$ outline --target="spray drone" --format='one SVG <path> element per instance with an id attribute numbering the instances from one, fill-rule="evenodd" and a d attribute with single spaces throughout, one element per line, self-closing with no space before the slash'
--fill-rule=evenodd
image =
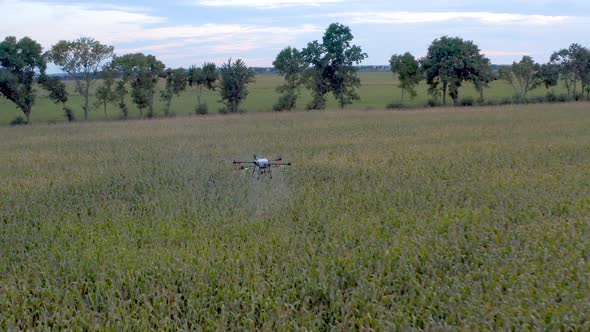
<path id="1" fill-rule="evenodd" d="M 269 160 L 265 158 L 258 158 L 254 154 L 254 161 L 233 161 L 233 164 L 236 165 L 236 170 L 242 170 L 247 172 L 251 169 L 253 174 L 258 173 L 258 178 L 262 175 L 267 174 L 272 178 L 272 167 L 280 167 L 284 171 L 285 169 L 292 164 L 289 162 L 282 162 L 282 158 L 278 158 L 273 160 Z"/>

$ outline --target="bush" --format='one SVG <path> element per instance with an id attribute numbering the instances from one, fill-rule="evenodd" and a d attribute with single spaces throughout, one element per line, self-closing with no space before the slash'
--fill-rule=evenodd
<path id="1" fill-rule="evenodd" d="M 63 107 L 64 114 L 67 119 L 69 122 L 73 122 L 75 119 L 75 117 L 72 109 L 66 106 Z"/>
<path id="2" fill-rule="evenodd" d="M 218 109 L 218 113 L 223 114 L 228 114 L 229 112 L 228 108 L 226 107 L 221 107 Z"/>
<path id="3" fill-rule="evenodd" d="M 205 103 L 200 103 L 200 104 L 196 106 L 195 113 L 198 114 L 203 115 L 208 114 L 208 105 Z"/>
<path id="4" fill-rule="evenodd" d="M 557 98 L 557 102 L 566 102 L 571 101 L 571 97 L 566 94 L 559 94 Z"/>
<path id="5" fill-rule="evenodd" d="M 399 103 L 393 102 L 386 105 L 386 109 L 402 109 L 407 108 L 403 103 Z"/>
<path id="6" fill-rule="evenodd" d="M 429 99 L 425 105 L 427 107 L 439 107 L 440 105 L 440 104 L 437 99 Z"/>
<path id="7" fill-rule="evenodd" d="M 297 96 L 296 94 L 287 92 L 287 93 L 281 95 L 278 100 L 276 104 L 273 105 L 273 111 L 277 111 L 278 112 L 283 111 L 285 110 L 290 111 L 295 108 L 296 104 Z"/>
<path id="8" fill-rule="evenodd" d="M 26 120 L 21 116 L 17 116 L 15 119 L 10 122 L 10 125 L 14 126 L 17 125 L 24 125 L 26 124 Z"/>
<path id="9" fill-rule="evenodd" d="M 471 97 L 465 97 L 461 99 L 459 103 L 460 106 L 474 106 L 475 104 L 475 100 Z"/>

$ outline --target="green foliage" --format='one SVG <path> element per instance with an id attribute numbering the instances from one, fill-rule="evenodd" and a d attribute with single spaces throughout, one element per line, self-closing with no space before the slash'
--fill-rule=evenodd
<path id="1" fill-rule="evenodd" d="M 114 93 L 118 101 L 118 107 L 120 112 L 123 119 L 127 119 L 128 117 L 128 109 L 127 105 L 125 101 L 125 98 L 128 93 L 128 91 L 125 85 L 125 80 L 120 80 L 116 82 L 116 87 L 115 85 Z"/>
<path id="2" fill-rule="evenodd" d="M 558 51 L 552 54 L 550 59 L 551 63 L 559 68 L 561 78 L 565 83 L 569 95 L 573 98 L 578 98 L 577 82 L 581 82 L 582 92 L 583 93 L 586 87 L 590 85 L 590 50 L 578 44 L 572 44 L 569 48 Z M 588 93 L 587 97 L 590 97 L 590 91 L 587 91 Z"/>
<path id="3" fill-rule="evenodd" d="M 357 69 L 353 66 L 360 64 L 367 56 L 358 45 L 351 45 L 353 36 L 349 27 L 338 23 L 332 23 L 326 30 L 322 40 L 322 45 L 317 41 L 310 42 L 302 52 L 303 58 L 310 67 L 305 75 L 308 87 L 313 91 L 313 100 L 308 106 L 309 109 L 324 109 L 326 102 L 325 95 L 331 91 L 341 108 L 360 100 L 360 96 L 356 92 L 356 88 L 360 87 L 360 80 L 357 76 Z"/>
<path id="4" fill-rule="evenodd" d="M 164 72 L 164 76 L 166 84 L 164 90 L 161 91 L 161 99 L 166 103 L 164 114 L 170 117 L 171 113 L 170 109 L 173 96 L 177 96 L 183 91 L 187 88 L 188 81 L 187 72 L 184 68 L 174 69 L 169 68 Z"/>
<path id="5" fill-rule="evenodd" d="M 27 121 L 21 116 L 17 116 L 16 118 L 12 120 L 9 124 L 12 126 L 23 125 L 27 124 Z"/>
<path id="6" fill-rule="evenodd" d="M 516 93 L 517 98 L 522 100 L 526 98 L 528 92 L 533 89 L 541 85 L 543 82 L 540 65 L 534 62 L 531 56 L 523 56 L 520 62 L 514 62 L 510 69 L 502 69 L 500 73 L 500 77 L 512 85 Z"/>
<path id="7" fill-rule="evenodd" d="M 69 97 L 66 87 L 65 83 L 58 78 L 44 75 L 39 79 L 39 83 L 49 92 L 49 97 L 53 102 L 57 104 L 61 104 L 63 110 L 65 115 L 69 122 L 71 122 L 75 120 L 72 110 L 66 105 Z"/>
<path id="8" fill-rule="evenodd" d="M 26 118 L 26 122 L 30 125 L 30 115 L 35 98 L 35 92 L 33 88 L 34 79 L 36 74 L 44 75 L 46 67 L 46 62 L 42 52 L 42 48 L 40 44 L 28 37 L 25 37 L 17 41 L 16 37 L 10 36 L 4 39 L 0 44 L 0 94 L 13 103 L 23 112 Z"/>
<path id="9" fill-rule="evenodd" d="M 477 76 L 485 71 L 481 70 L 482 64 L 486 62 L 480 52 L 479 48 L 471 41 L 465 41 L 461 38 L 444 36 L 439 39 L 434 40 L 428 49 L 428 54 L 422 61 L 422 67 L 425 74 L 430 93 L 434 96 L 443 95 L 443 104 L 446 105 L 446 100 L 447 92 L 452 98 L 455 104 L 458 102 L 459 94 L 459 89 L 464 81 L 471 81 L 475 82 Z M 481 82 L 486 82 L 482 78 Z"/>
<path id="10" fill-rule="evenodd" d="M 585 103 L 480 108 L 476 113 L 462 108 L 420 112 L 357 111 L 316 113 L 294 112 L 274 116 L 259 114 L 237 117 L 188 117 L 124 124 L 113 122 L 0 129 L 0 227 L 0 330 L 212 331 L 414 331 L 536 331 L 589 330 L 590 295 L 587 272 L 590 243 L 590 134 L 590 114 Z M 278 154 L 295 163 L 289 173 L 258 180 L 232 171 L 231 159 L 250 157 L 252 146 L 268 157 Z"/>
<path id="11" fill-rule="evenodd" d="M 291 110 L 295 108 L 298 95 L 296 91 L 286 91 L 279 96 L 279 99 L 276 104 L 273 105 L 273 111 L 277 111 L 278 112 L 286 110 Z"/>
<path id="12" fill-rule="evenodd" d="M 404 92 L 406 91 L 410 93 L 410 98 L 413 99 L 417 96 L 416 88 L 422 79 L 422 74 L 419 63 L 411 53 L 407 52 L 402 55 L 393 55 L 390 60 L 390 69 L 393 74 L 397 74 L 397 78 L 400 82 L 399 87 L 402 90 L 400 103 L 403 104 L 404 100 Z"/>
<path id="13" fill-rule="evenodd" d="M 287 47 L 279 53 L 273 63 L 273 65 L 280 75 L 284 76 L 285 82 L 284 84 L 277 87 L 277 92 L 282 93 L 277 103 L 273 107 L 274 111 L 292 110 L 296 105 L 297 99 L 299 95 L 299 88 L 303 82 L 304 75 L 307 65 L 305 62 L 303 54 L 295 48 Z"/>
<path id="14" fill-rule="evenodd" d="M 557 86 L 559 82 L 559 77 L 560 75 L 559 68 L 556 64 L 548 63 L 540 66 L 538 73 L 539 78 L 541 81 L 543 86 L 549 91 L 549 88 Z"/>
<path id="15" fill-rule="evenodd" d="M 202 115 L 208 114 L 209 110 L 208 111 L 208 106 L 206 103 L 202 103 L 198 105 L 197 106 L 194 113 Z"/>
<path id="16" fill-rule="evenodd" d="M 208 106 L 204 103 L 201 102 L 202 95 L 204 89 L 211 91 L 215 91 L 215 83 L 217 82 L 218 78 L 216 65 L 213 63 L 205 63 L 202 67 L 192 66 L 189 68 L 188 75 L 188 84 L 192 87 L 196 87 L 197 97 L 197 104 L 195 110 L 197 114 L 208 114 Z"/>
<path id="17" fill-rule="evenodd" d="M 51 50 L 48 54 L 49 60 L 61 67 L 62 70 L 76 80 L 76 90 L 84 99 L 83 112 L 84 110 L 84 120 L 88 119 L 90 93 L 92 86 L 99 77 L 98 73 L 106 61 L 114 56 L 114 47 L 102 44 L 94 38 L 82 37 L 73 41 L 68 41 L 62 40 L 53 46 Z"/>
<path id="18" fill-rule="evenodd" d="M 119 98 L 115 86 L 116 82 L 115 79 L 116 73 L 108 66 L 103 69 L 103 79 L 101 83 L 97 88 L 95 94 L 96 100 L 94 104 L 95 107 L 103 106 L 104 115 L 105 119 L 108 118 L 107 111 L 107 106 L 112 103 L 116 103 Z"/>
<path id="19" fill-rule="evenodd" d="M 247 85 L 255 81 L 255 72 L 247 67 L 244 62 L 240 59 L 233 62 L 230 58 L 228 62 L 223 64 L 220 69 L 220 81 L 219 85 L 222 102 L 224 103 L 227 113 L 231 113 L 244 112 L 240 109 L 240 105 L 248 94 Z"/>
<path id="20" fill-rule="evenodd" d="M 151 118 L 155 116 L 154 109 L 154 98 L 159 78 L 163 76 L 165 66 L 162 62 L 158 60 L 152 55 L 145 55 L 141 53 L 135 53 L 113 58 L 113 68 L 122 73 L 124 82 L 129 81 L 132 89 L 131 94 L 133 101 L 140 111 L 140 115 L 143 116 L 143 111 L 147 110 L 146 118 Z"/>

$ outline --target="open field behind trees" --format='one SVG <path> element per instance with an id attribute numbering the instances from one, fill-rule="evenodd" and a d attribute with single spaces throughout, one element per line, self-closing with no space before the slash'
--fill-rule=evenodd
<path id="1" fill-rule="evenodd" d="M 390 72 L 362 72 L 358 74 L 363 84 L 358 90 L 361 101 L 347 108 L 364 110 L 369 109 L 377 110 L 384 109 L 388 103 L 399 103 L 401 92 L 398 86 L 398 82 Z M 274 89 L 284 82 L 281 76 L 270 74 L 256 75 L 256 82 L 248 86 L 250 93 L 242 107 L 249 112 L 271 111 L 273 105 L 280 95 Z M 47 98 L 48 92 L 38 86 L 38 96 L 31 115 L 31 122 L 66 121 L 62 108 Z M 190 88 L 172 100 L 172 111 L 177 115 L 194 114 L 196 103 L 196 92 L 194 88 Z M 493 81 L 489 89 L 484 90 L 486 100 L 499 101 L 513 96 L 514 92 L 512 86 L 504 81 Z M 9 101 L 0 97 L 0 125 L 7 124 L 23 113 Z M 74 91 L 74 81 L 66 81 L 70 95 L 68 105 L 72 108 L 77 119 L 83 119 L 82 107 L 83 101 L 82 97 Z M 431 97 L 427 92 L 428 87 L 423 80 L 418 89 L 418 96 L 412 101 L 406 95 L 405 102 L 408 106 L 423 106 Z M 209 113 L 216 113 L 221 106 L 220 99 L 218 92 L 204 90 L 204 99 L 209 106 Z M 470 97 L 476 100 L 480 97 L 471 83 L 465 83 L 460 92 L 461 98 Z M 299 109 L 304 109 L 306 104 L 312 99 L 309 90 L 301 89 L 302 95 L 297 104 Z M 110 104 L 107 109 L 107 119 L 119 119 L 121 115 L 116 105 Z M 100 120 L 105 119 L 104 110 L 100 107 L 89 113 L 89 119 Z M 164 102 L 160 100 L 158 94 L 155 99 L 156 109 L 156 116 L 164 116 Z M 130 117 L 139 117 L 139 112 L 128 95 L 127 104 L 130 110 Z M 545 95 L 547 91 L 544 87 L 540 87 L 530 92 L 529 97 Z M 328 109 L 337 109 L 338 105 L 331 95 L 328 100 Z M 549 89 L 556 94 L 566 94 L 565 87 L 560 86 Z M 91 96 L 91 103 L 96 99 Z M 161 80 L 160 90 L 164 84 Z"/>
<path id="2" fill-rule="evenodd" d="M 179 328 L 191 330 L 332 330 L 391 330 L 464 328 L 468 330 L 590 330 L 590 115 L 588 103 L 514 106 L 398 112 L 372 111 L 274 113 L 116 122 L 40 125 L 0 129 L 0 314 L 0 330 L 55 328 L 133 330 Z M 279 154 L 295 164 L 288 173 L 260 181 L 232 171 L 231 159 L 250 157 L 254 151 L 268 157 Z M 381 107 L 375 92 L 383 89 L 382 96 L 395 96 L 396 90 L 387 88 L 385 76 L 372 75 L 376 85 L 364 84 L 365 107 Z M 272 92 L 273 78 L 261 77 L 252 91 L 252 104 Z M 193 104 L 186 94 L 176 106 L 177 113 Z M 38 108 L 35 117 L 45 114 Z"/>

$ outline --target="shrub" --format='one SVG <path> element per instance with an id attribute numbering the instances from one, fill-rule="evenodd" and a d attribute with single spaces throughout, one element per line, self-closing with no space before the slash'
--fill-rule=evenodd
<path id="1" fill-rule="evenodd" d="M 69 122 L 73 122 L 75 119 L 75 117 L 72 109 L 66 106 L 63 107 L 64 114 L 67 119 Z"/>
<path id="2" fill-rule="evenodd" d="M 386 105 L 386 109 L 401 109 L 408 108 L 402 103 L 393 102 Z"/>
<path id="3" fill-rule="evenodd" d="M 203 115 L 208 114 L 208 105 L 205 103 L 200 103 L 197 107 L 196 105 L 195 113 Z"/>
<path id="4" fill-rule="evenodd" d="M 459 103 L 460 106 L 471 106 L 475 105 L 475 100 L 471 97 L 465 97 L 461 99 Z"/>
<path id="5" fill-rule="evenodd" d="M 295 108 L 296 104 L 297 95 L 296 94 L 287 92 L 287 93 L 281 95 L 278 100 L 276 104 L 273 105 L 273 111 L 277 111 L 277 112 L 286 110 L 290 111 Z"/>
<path id="6" fill-rule="evenodd" d="M 429 99 L 425 105 L 427 107 L 436 107 L 440 106 L 440 104 L 437 99 Z"/>
<path id="7" fill-rule="evenodd" d="M 10 122 L 10 125 L 16 126 L 14 125 L 22 125 L 26 124 L 26 120 L 21 116 L 17 116 L 15 119 Z"/>

